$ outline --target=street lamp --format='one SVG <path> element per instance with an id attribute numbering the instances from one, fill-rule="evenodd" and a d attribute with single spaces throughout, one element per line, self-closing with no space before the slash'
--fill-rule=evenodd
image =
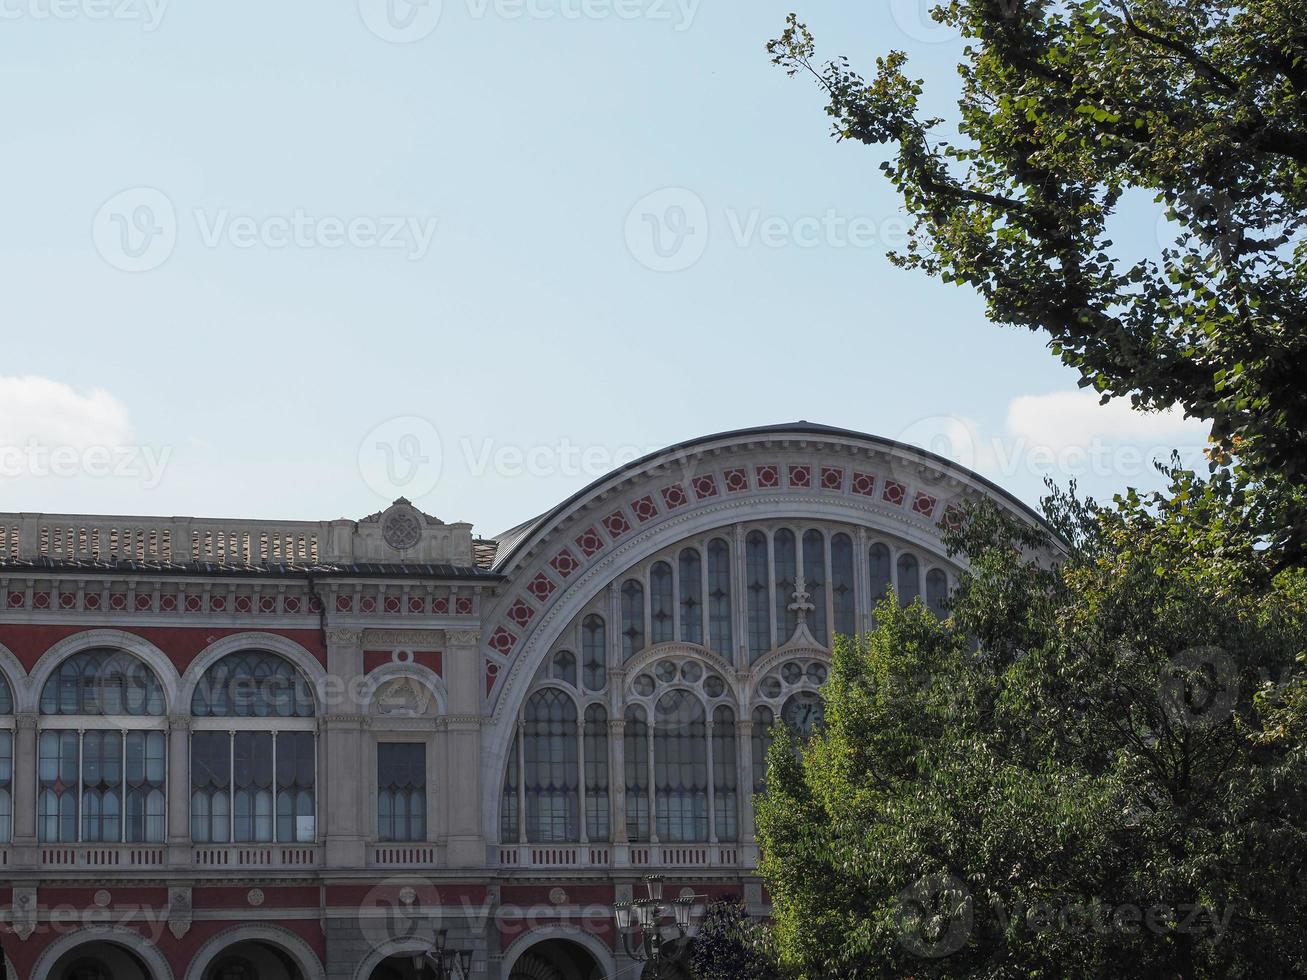
<path id="1" fill-rule="evenodd" d="M 473 952 L 464 948 L 456 950 L 447 948 L 447 930 L 442 929 L 437 932 L 435 942 L 430 949 L 414 953 L 412 957 L 413 968 L 419 979 L 423 977 L 427 969 L 433 970 L 436 980 L 470 980 Z"/>
<path id="2" fill-rule="evenodd" d="M 613 907 L 615 922 L 627 956 L 639 962 L 658 962 L 669 945 L 685 938 L 689 929 L 692 910 L 696 900 L 702 897 L 695 895 L 679 898 L 669 903 L 663 902 L 664 878 L 660 875 L 651 875 L 645 878 L 646 897 L 630 902 L 616 903 Z M 677 935 L 669 938 L 664 933 L 663 921 L 671 915 Z M 636 942 L 636 932 L 642 934 Z"/>

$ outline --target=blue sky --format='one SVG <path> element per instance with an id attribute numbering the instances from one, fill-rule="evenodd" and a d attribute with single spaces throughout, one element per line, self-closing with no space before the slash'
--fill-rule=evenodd
<path id="1" fill-rule="evenodd" d="M 1201 425 L 1096 408 L 1035 335 L 988 326 L 973 294 L 890 266 L 883 253 L 903 227 L 897 199 L 876 169 L 877 152 L 831 141 L 818 90 L 770 65 L 764 47 L 792 8 L 811 24 L 825 54 L 846 53 L 868 69 L 876 52 L 904 47 L 940 109 L 947 109 L 962 43 L 923 18 L 920 0 L 853 4 L 831 0 L 442 0 L 198 4 L 161 0 L 0 0 L 0 296 L 0 510 L 321 519 L 369 514 L 401 490 L 435 515 L 493 533 L 535 514 L 634 454 L 716 430 L 803 418 L 943 447 L 1031 501 L 1046 470 L 1100 493 L 1156 482 L 1143 459 L 1168 446 L 1199 447 Z M 1122 219 L 1129 235 L 1155 240 L 1158 210 L 1143 204 Z"/>

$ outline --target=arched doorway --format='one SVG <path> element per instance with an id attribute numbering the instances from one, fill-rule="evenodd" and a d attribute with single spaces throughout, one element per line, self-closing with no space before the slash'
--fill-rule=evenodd
<path id="1" fill-rule="evenodd" d="M 157 980 L 140 957 L 124 946 L 109 942 L 90 942 L 69 950 L 58 958 L 47 973 L 49 980 Z"/>
<path id="2" fill-rule="evenodd" d="M 430 974 L 420 972 L 414 965 L 414 953 L 391 955 L 375 966 L 369 976 L 369 980 L 427 980 Z"/>
<path id="3" fill-rule="evenodd" d="M 247 940 L 235 943 L 222 949 L 205 969 L 201 980 L 306 980 L 302 971 L 292 957 L 274 945 L 256 940 Z"/>
<path id="4" fill-rule="evenodd" d="M 565 939 L 548 939 L 534 945 L 521 954 L 510 969 L 509 980 L 603 980 L 603 971 L 592 954 L 579 944 Z"/>

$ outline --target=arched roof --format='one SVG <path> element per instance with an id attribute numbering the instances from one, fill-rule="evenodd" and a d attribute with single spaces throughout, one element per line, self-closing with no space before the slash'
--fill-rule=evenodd
<path id="1" fill-rule="evenodd" d="M 983 489 L 1029 520 L 1047 526 L 1035 510 L 993 481 L 934 452 L 896 440 L 859 431 L 800 420 L 796 422 L 736 429 L 689 439 L 646 455 L 614 470 L 589 484 L 546 512 L 495 536 L 497 546 L 493 569 L 502 572 L 510 568 L 528 543 L 540 533 L 546 531 L 577 506 L 636 475 L 674 460 L 711 451 L 716 446 L 765 441 L 769 438 L 788 439 L 806 436 L 859 443 L 869 448 L 910 456 L 962 482 Z"/>

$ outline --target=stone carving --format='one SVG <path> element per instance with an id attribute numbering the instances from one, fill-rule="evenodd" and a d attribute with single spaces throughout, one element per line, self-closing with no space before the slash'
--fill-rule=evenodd
<path id="1" fill-rule="evenodd" d="M 384 715 L 414 716 L 426 713 L 432 697 L 429 689 L 410 678 L 400 678 L 384 686 L 379 692 L 376 699 L 377 713 Z"/>
<path id="2" fill-rule="evenodd" d="M 421 539 L 422 531 L 422 521 L 419 512 L 405 499 L 401 497 L 381 516 L 381 529 L 383 539 L 388 546 L 397 551 L 406 551 L 417 545 Z"/>
<path id="3" fill-rule="evenodd" d="M 12 930 L 23 942 L 32 936 L 36 926 L 37 890 L 33 887 L 14 887 L 12 891 Z"/>
<path id="4" fill-rule="evenodd" d="M 179 940 L 185 936 L 192 924 L 192 914 L 191 891 L 189 887 L 169 887 L 167 916 L 168 928 L 175 938 Z"/>
<path id="5" fill-rule="evenodd" d="M 266 898 L 262 889 L 256 887 L 249 890 L 247 894 L 247 900 L 250 905 L 256 907 L 261 906 Z"/>

